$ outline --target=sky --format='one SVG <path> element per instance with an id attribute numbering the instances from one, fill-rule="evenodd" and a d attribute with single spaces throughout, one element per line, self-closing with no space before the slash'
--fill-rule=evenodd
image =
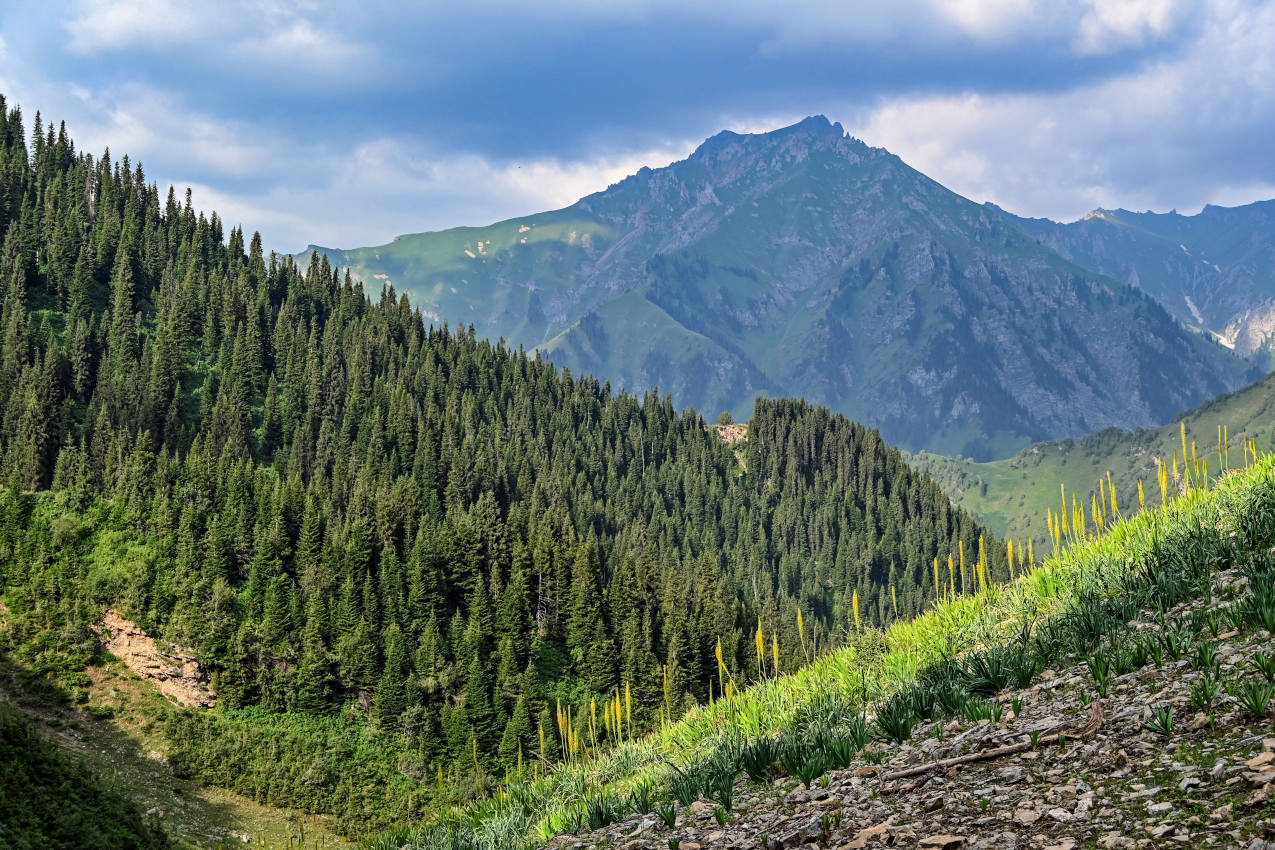
<path id="1" fill-rule="evenodd" d="M 196 205 L 263 235 L 268 248 L 291 252 L 312 244 L 343 248 L 387 242 L 398 234 L 490 222 L 564 206 L 639 169 L 679 160 L 720 129 L 761 133 L 821 113 L 871 145 L 884 147 L 956 192 L 1026 215 L 1072 220 L 1097 207 L 1193 212 L 1207 203 L 1234 205 L 1275 196 L 1275 0 L 890 0 L 731 0 L 584 0 L 318 3 L 307 0 L 41 0 L 13 0 L 0 9 L 0 91 L 30 119 L 64 121 L 80 149 L 141 160 L 150 180 L 193 189 Z"/>

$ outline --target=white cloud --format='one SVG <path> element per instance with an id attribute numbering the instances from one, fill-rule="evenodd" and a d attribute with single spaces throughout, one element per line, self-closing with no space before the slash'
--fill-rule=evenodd
<path id="1" fill-rule="evenodd" d="M 62 23 L 69 36 L 67 47 L 72 53 L 85 54 L 141 48 L 157 50 L 185 49 L 197 54 L 207 52 L 270 67 L 295 70 L 298 65 L 310 72 L 327 69 L 339 74 L 341 64 L 371 55 L 365 47 L 339 28 L 341 19 L 304 0 L 239 0 L 212 3 L 183 0 L 78 0 L 73 16 Z"/>
<path id="2" fill-rule="evenodd" d="M 118 156 L 127 152 L 134 161 L 183 162 L 186 169 L 211 172 L 230 179 L 262 175 L 269 172 L 276 160 L 270 144 L 262 142 L 261 130 L 186 109 L 172 96 L 146 86 L 129 85 L 119 88 L 99 91 L 76 86 L 67 88 L 77 117 L 70 129 L 80 148 L 98 152 L 109 146 Z"/>
<path id="3" fill-rule="evenodd" d="M 965 34 L 978 39 L 999 38 L 1024 28 L 1040 19 L 1038 5 L 1032 0 L 949 0 L 937 4 L 933 11 L 945 18 Z"/>
<path id="4" fill-rule="evenodd" d="M 1087 0 L 1088 7 L 1080 21 L 1075 40 L 1076 47 L 1083 53 L 1101 53 L 1124 47 L 1141 45 L 1146 41 L 1162 37 L 1168 34 L 1176 22 L 1180 11 L 1175 0 Z"/>
<path id="5" fill-rule="evenodd" d="M 645 165 L 663 165 L 686 153 L 681 150 L 648 150 L 575 161 L 545 159 L 500 163 L 475 155 L 436 155 L 400 140 L 378 139 L 365 142 L 350 152 L 303 156 L 316 180 L 304 182 L 285 178 L 259 193 L 239 195 L 202 189 L 198 191 L 229 223 L 242 223 L 247 230 L 260 229 L 268 245 L 292 252 L 310 243 L 344 248 L 388 242 L 394 235 L 466 225 L 483 225 L 507 218 L 563 207 L 628 175 Z"/>
<path id="6" fill-rule="evenodd" d="M 0 34 L 0 60 L 2 60 L 6 57 L 7 49 L 7 45 L 4 37 Z"/>
<path id="7" fill-rule="evenodd" d="M 63 23 L 70 37 L 68 47 L 72 52 L 86 54 L 104 50 L 121 49 L 138 46 L 154 47 L 171 46 L 197 39 L 203 33 L 217 32 L 225 23 L 217 4 L 198 4 L 173 0 L 82 0 L 72 18 Z"/>
<path id="8" fill-rule="evenodd" d="M 871 143 L 884 146 L 945 185 L 976 200 L 992 200 L 1018 213 L 1071 220 L 1095 207 L 1194 208 L 1209 202 L 1237 202 L 1245 189 L 1260 192 L 1275 181 L 1267 141 L 1275 125 L 1275 64 L 1268 45 L 1275 43 L 1275 5 L 1218 4 L 1196 43 L 1182 54 L 1118 77 L 1059 93 L 999 95 L 974 94 L 903 98 L 879 105 L 853 130 Z"/>

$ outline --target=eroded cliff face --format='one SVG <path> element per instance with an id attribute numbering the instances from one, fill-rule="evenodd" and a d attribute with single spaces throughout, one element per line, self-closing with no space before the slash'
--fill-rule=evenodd
<path id="1" fill-rule="evenodd" d="M 1275 354 L 1275 298 L 1245 311 L 1232 322 L 1220 335 L 1223 343 L 1232 348 L 1237 355 L 1248 358 L 1264 353 Z"/>
<path id="2" fill-rule="evenodd" d="M 208 683 L 207 678 L 194 656 L 178 649 L 162 651 L 154 640 L 137 626 L 114 611 L 109 609 L 103 613 L 98 630 L 106 650 L 121 659 L 128 668 L 141 677 L 153 681 L 161 692 L 184 706 L 212 708 L 217 698 Z"/>

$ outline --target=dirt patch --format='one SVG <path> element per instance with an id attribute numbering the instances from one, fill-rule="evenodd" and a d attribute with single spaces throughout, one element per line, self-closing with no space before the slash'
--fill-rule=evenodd
<path id="1" fill-rule="evenodd" d="M 206 676 L 193 656 L 179 651 L 164 652 L 159 649 L 155 641 L 135 624 L 109 609 L 103 613 L 99 633 L 108 652 L 120 658 L 128 668 L 141 677 L 154 681 L 159 691 L 184 706 L 211 707 L 216 703 L 216 696 L 208 685 Z"/>
<path id="2" fill-rule="evenodd" d="M 733 424 L 729 425 L 722 425 L 716 426 L 716 430 L 719 437 L 728 445 L 732 446 L 747 440 L 748 428 L 747 424 Z"/>

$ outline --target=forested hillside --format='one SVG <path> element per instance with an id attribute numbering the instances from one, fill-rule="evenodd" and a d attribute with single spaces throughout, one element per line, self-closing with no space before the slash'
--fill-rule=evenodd
<path id="1" fill-rule="evenodd" d="M 962 549 L 977 558 L 981 529 L 872 431 L 804 403 L 759 401 L 741 462 L 694 411 L 679 412 L 653 392 L 637 399 L 465 331 L 432 326 L 391 286 L 372 297 L 317 255 L 305 267 L 262 250 L 261 242 L 149 184 L 140 165 L 77 153 L 65 132 L 36 121 L 28 144 L 20 113 L 0 102 L 0 277 L 2 281 L 0 577 L 7 613 L 0 646 L 34 673 L 51 672 L 73 692 L 98 643 L 90 628 L 107 606 L 119 608 L 158 638 L 192 650 L 211 677 L 222 716 L 269 736 L 276 727 L 242 706 L 371 725 L 415 760 L 379 768 L 426 788 L 441 771 L 481 771 L 559 752 L 560 704 L 588 724 L 591 700 L 626 694 L 625 720 L 607 730 L 599 720 L 591 745 L 638 730 L 707 698 L 718 677 L 717 649 L 739 683 L 759 674 L 755 637 L 760 629 L 780 671 L 792 669 L 857 624 L 915 614 L 933 597 L 932 563 Z M 266 769 L 292 772 L 246 790 L 284 803 L 321 811 L 344 786 L 346 817 L 368 817 L 350 800 L 354 755 L 343 777 L 273 757 Z M 179 742 L 187 769 L 225 784 L 248 781 L 220 745 L 250 750 L 247 734 L 219 742 L 194 720 Z M 986 539 L 991 577 L 1009 573 L 1001 544 Z M 388 805 L 377 787 L 361 787 L 369 805 Z"/>

